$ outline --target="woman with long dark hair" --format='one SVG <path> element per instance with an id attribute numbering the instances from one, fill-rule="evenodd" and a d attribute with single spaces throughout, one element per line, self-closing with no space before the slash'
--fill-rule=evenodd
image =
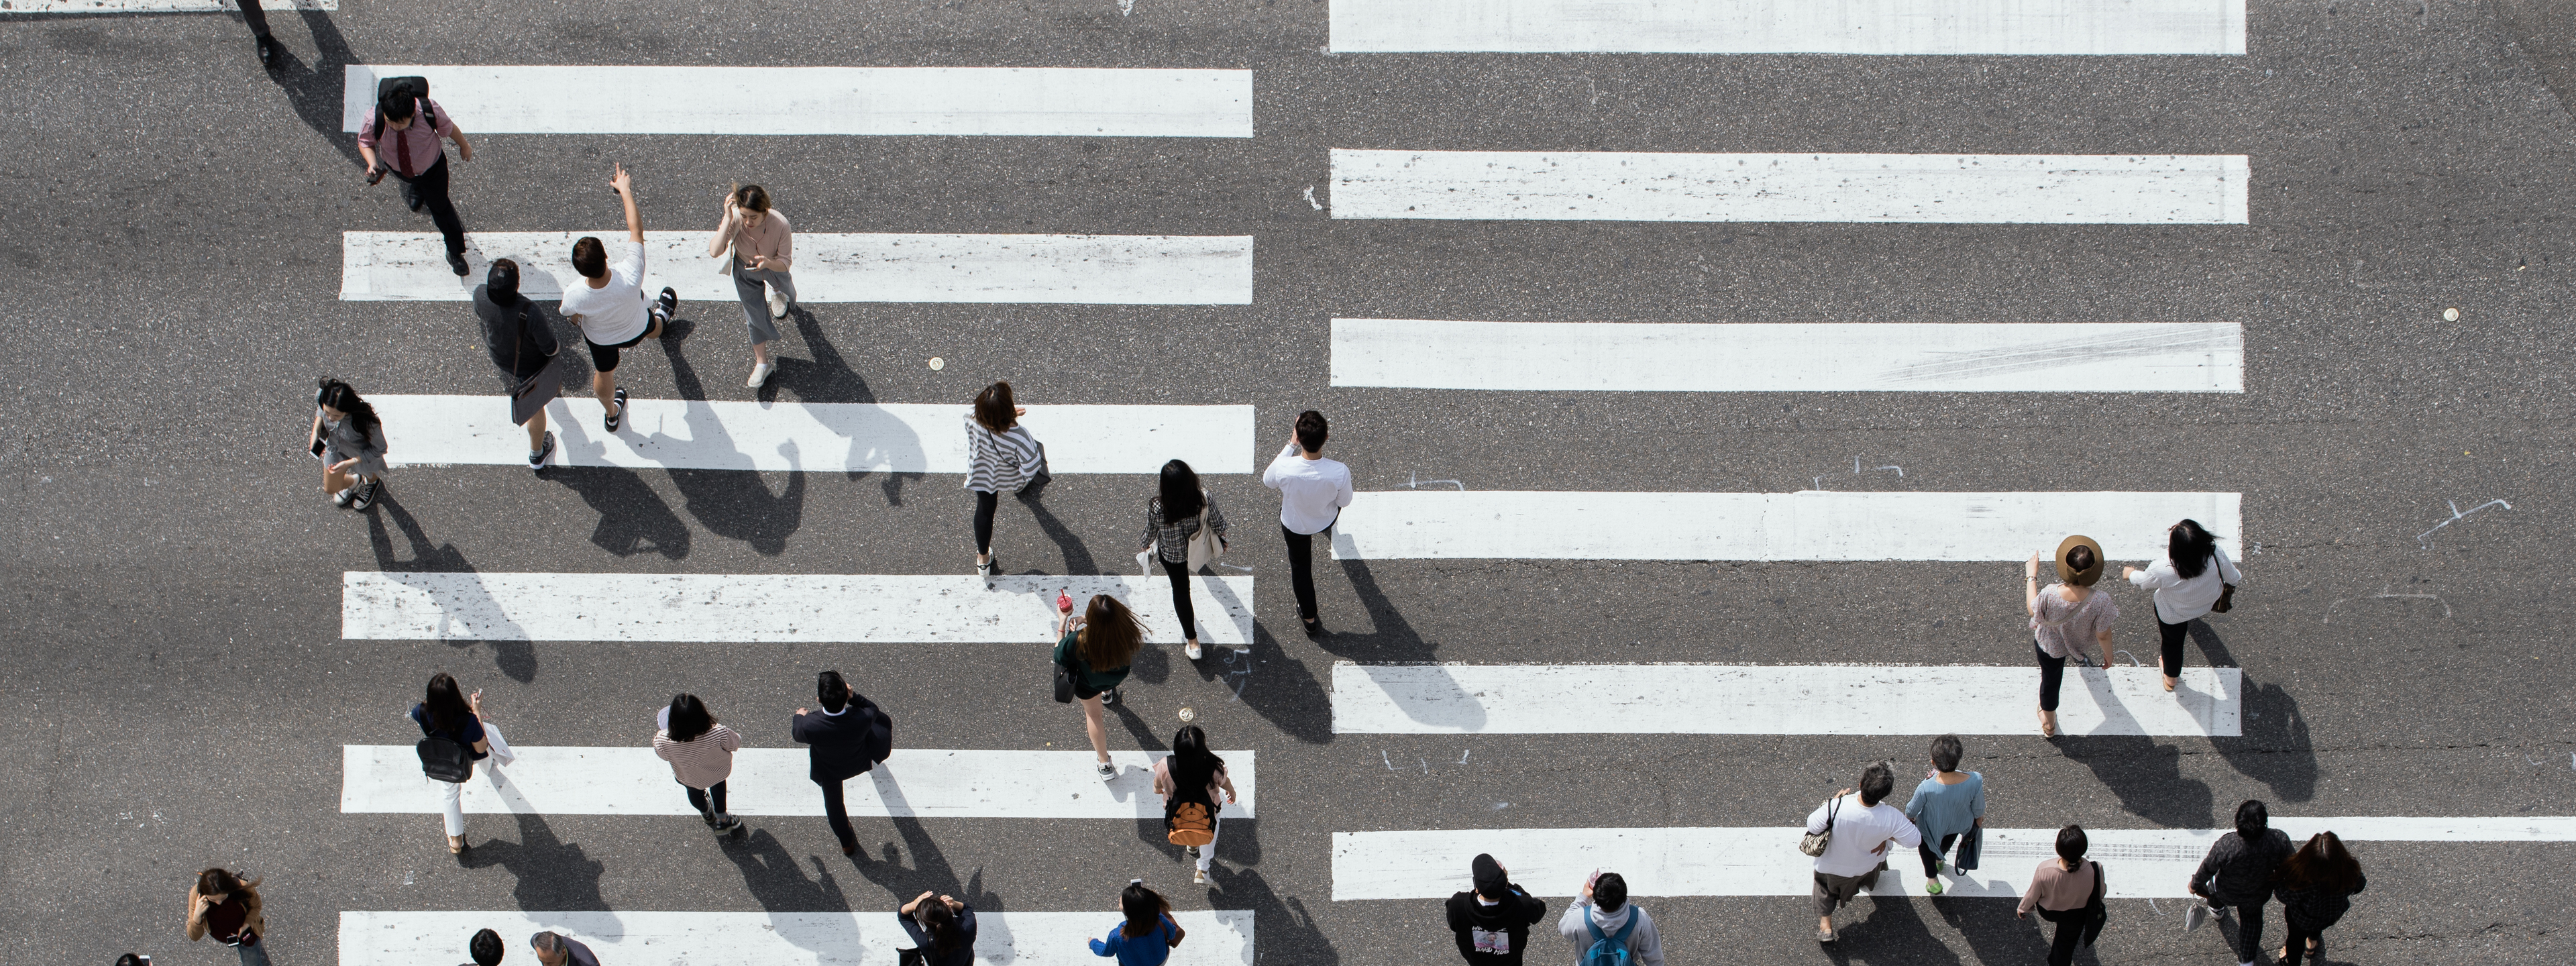
<path id="1" fill-rule="evenodd" d="M 2164 690 L 2174 691 L 2183 662 L 2183 647 L 2189 622 L 2211 613 L 2242 578 L 2238 568 L 2217 545 L 2217 538 L 2192 519 L 2183 519 L 2169 528 L 2168 557 L 2144 569 L 2123 566 L 2123 576 L 2135 586 L 2152 591 L 2161 643 L 2161 662 Z"/>
<path id="2" fill-rule="evenodd" d="M 966 421 L 970 467 L 964 487 L 975 492 L 976 507 L 973 522 L 979 575 L 990 578 L 996 566 L 990 550 L 999 493 L 1019 493 L 1034 480 L 1046 473 L 1043 448 L 1017 420 L 1027 412 L 1015 404 L 1011 385 L 1006 381 L 997 381 L 980 392 Z"/>
<path id="3" fill-rule="evenodd" d="M 325 377 L 319 380 L 315 401 L 316 409 L 310 440 L 316 455 L 324 462 L 324 488 L 336 506 L 363 511 L 374 505 L 387 469 L 386 458 L 387 449 L 382 426 L 373 407 L 345 382 Z"/>
<path id="4" fill-rule="evenodd" d="M 1196 830 L 1198 816 L 1187 814 L 1186 806 L 1195 805 L 1203 807 L 1206 842 L 1185 847 L 1196 862 L 1193 884 L 1204 884 L 1213 861 L 1222 804 L 1232 804 L 1237 799 L 1223 760 L 1208 749 L 1206 735 L 1198 725 L 1185 725 L 1173 736 L 1171 753 L 1156 762 L 1154 769 L 1154 790 L 1165 798 L 1167 828 L 1177 837 Z"/>
<path id="5" fill-rule="evenodd" d="M 1143 879 L 1132 879 L 1120 896 L 1119 908 L 1124 918 L 1104 938 L 1090 940 L 1090 949 L 1099 957 L 1115 957 L 1120 966 L 1160 966 L 1169 958 L 1171 949 L 1182 942 L 1185 932 L 1172 917 L 1169 902 L 1142 883 Z"/>
<path id="6" fill-rule="evenodd" d="M 1117 687 L 1128 676 L 1134 655 L 1142 649 L 1144 629 L 1132 611 L 1111 595 L 1094 595 L 1080 616 L 1068 611 L 1059 626 L 1060 637 L 1051 660 L 1067 669 L 1073 685 L 1073 696 L 1082 703 L 1088 735 L 1097 756 L 1096 770 L 1105 779 L 1117 775 L 1106 748 L 1105 706 L 1119 701 Z"/>
<path id="7" fill-rule="evenodd" d="M 515 757 L 496 724 L 485 719 L 479 690 L 463 695 L 456 679 L 444 672 L 437 672 L 428 680 L 423 701 L 411 708 L 407 716 L 419 726 L 425 738 L 443 739 L 464 747 L 469 761 L 493 760 L 495 764 L 506 764 Z M 451 854 L 460 853 L 469 846 L 463 836 L 462 790 L 465 783 L 434 780 L 443 795 L 442 811 L 447 844 Z"/>
<path id="8" fill-rule="evenodd" d="M 203 870 L 191 885 L 184 931 L 191 941 L 212 937 L 221 944 L 235 948 L 241 966 L 271 966 L 263 940 L 266 933 L 257 879 L 243 880 L 232 872 L 218 867 Z"/>
<path id="9" fill-rule="evenodd" d="M 724 196 L 722 220 L 710 239 L 709 257 L 730 255 L 718 272 L 732 277 L 749 332 L 754 362 L 746 387 L 758 389 L 775 370 L 768 345 L 780 336 L 774 321 L 784 318 L 797 296 L 790 271 L 792 259 L 792 230 L 785 215 L 772 209 L 769 194 L 759 185 L 738 185 Z"/>
<path id="10" fill-rule="evenodd" d="M 926 966 L 974 966 L 973 946 L 977 932 L 975 913 L 970 905 L 947 895 L 936 895 L 926 890 L 899 910 L 899 921 L 916 948 L 924 954 Z"/>
<path id="11" fill-rule="evenodd" d="M 1141 547 L 1146 550 L 1159 550 L 1158 555 L 1172 583 L 1175 609 L 1183 631 L 1186 657 L 1195 661 L 1202 656 L 1189 586 L 1190 566 L 1189 543 L 1204 527 L 1213 532 L 1221 551 L 1228 526 L 1211 497 L 1202 488 L 1197 475 L 1187 463 L 1175 458 L 1161 468 L 1158 495 L 1149 501 Z"/>
<path id="12" fill-rule="evenodd" d="M 2278 868 L 2273 890 L 2283 906 L 2287 937 L 2277 957 L 2282 966 L 2299 966 L 2304 956 L 2322 961 L 2322 932 L 2337 923 L 2350 908 L 2350 896 L 2362 892 L 2367 885 L 2363 871 L 2333 831 L 2317 833 Z"/>
<path id="13" fill-rule="evenodd" d="M 709 827 L 720 835 L 742 831 L 743 823 L 726 811 L 726 785 L 741 738 L 733 729 L 721 724 L 696 695 L 681 692 L 659 713 L 658 730 L 652 742 L 656 755 L 670 763 L 677 781 L 684 786 L 688 800 Z"/>

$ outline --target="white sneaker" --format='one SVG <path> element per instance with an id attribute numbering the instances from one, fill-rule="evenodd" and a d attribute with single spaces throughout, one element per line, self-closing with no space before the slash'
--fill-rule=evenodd
<path id="1" fill-rule="evenodd" d="M 773 319 L 783 319 L 787 313 L 788 303 L 781 293 L 773 289 L 769 292 L 767 304 L 771 315 Z"/>
<path id="2" fill-rule="evenodd" d="M 765 363 L 758 363 L 754 366 L 746 383 L 747 388 L 759 388 L 775 370 L 774 364 Z"/>
<path id="3" fill-rule="evenodd" d="M 1203 653 L 1201 648 L 1196 642 L 1186 642 L 1184 652 L 1187 658 L 1194 661 L 1200 659 Z"/>

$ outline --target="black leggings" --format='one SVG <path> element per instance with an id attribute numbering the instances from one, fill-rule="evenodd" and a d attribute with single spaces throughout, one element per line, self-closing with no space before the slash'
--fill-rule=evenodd
<path id="1" fill-rule="evenodd" d="M 2161 656 L 2162 672 L 2165 677 L 2178 678 L 2183 667 L 2184 647 L 2189 621 L 2178 624 L 2165 623 L 2160 617 L 2156 621 L 2161 640 Z"/>
<path id="2" fill-rule="evenodd" d="M 270 33 L 260 0 L 237 0 L 237 4 L 245 22 L 255 37 L 268 37 Z"/>
<path id="3" fill-rule="evenodd" d="M 1942 856 L 1947 853 L 1959 837 L 1958 833 L 1939 837 L 1937 843 L 1927 837 L 1918 847 L 1918 852 L 1922 862 L 1926 879 L 1929 880 L 1936 876 L 1940 870 Z"/>
<path id="4" fill-rule="evenodd" d="M 1283 525 L 1281 529 L 1287 548 L 1292 577 L 1292 585 L 1301 621 L 1314 621 L 1318 614 L 1313 582 L 1311 554 L 1314 535 L 1296 534 Z"/>
<path id="5" fill-rule="evenodd" d="M 2238 922 L 2236 945 L 2240 962 L 2261 962 L 2261 936 L 2264 926 L 2265 899 L 2258 899 L 2253 904 L 2235 906 Z"/>
<path id="6" fill-rule="evenodd" d="M 2071 910 L 2057 911 L 2043 908 L 2035 909 L 2043 919 L 2056 924 L 2055 930 L 2047 960 L 2048 966 L 2069 966 L 2079 944 L 2089 906 Z"/>
<path id="7" fill-rule="evenodd" d="M 2286 941 L 2288 949 L 2286 957 L 2278 961 L 2284 966 L 2298 966 L 2307 954 L 2307 942 L 2312 941 L 2321 941 L 2321 934 L 2324 927 L 2306 928 L 2298 924 L 2296 920 L 2285 915 Z M 2320 955 L 2319 962 L 2323 961 Z"/>
<path id="8" fill-rule="evenodd" d="M 995 516 L 998 504 L 998 495 L 990 492 L 975 491 L 976 507 L 973 522 L 978 555 L 989 555 Z"/>
<path id="9" fill-rule="evenodd" d="M 1191 597 L 1187 564 L 1163 560 L 1163 564 L 1172 582 L 1175 608 L 1185 639 L 1194 640 L 1198 637 Z"/>
<path id="10" fill-rule="evenodd" d="M 2059 695 L 2067 659 L 2048 656 L 2034 640 L 2034 652 L 2039 664 L 2041 675 L 2039 695 L 2040 710 L 2054 712 L 2059 707 Z"/>
<path id="11" fill-rule="evenodd" d="M 716 815 L 724 812 L 726 807 L 726 782 L 719 781 L 707 789 L 702 790 L 684 785 L 688 799 L 692 806 L 704 816 L 712 820 Z"/>

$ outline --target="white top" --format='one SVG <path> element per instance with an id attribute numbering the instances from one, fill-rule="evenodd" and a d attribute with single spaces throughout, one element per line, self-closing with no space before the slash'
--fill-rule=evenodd
<path id="1" fill-rule="evenodd" d="M 2211 607 L 2223 593 L 2223 584 L 2242 584 L 2241 573 L 2222 550 L 2213 548 L 2215 566 L 2205 568 L 2199 577 L 2186 579 L 2180 577 L 2170 559 L 2161 560 L 2129 578 L 2135 586 L 2152 591 L 2158 619 L 2167 624 L 2182 624 L 2211 612 Z"/>
<path id="2" fill-rule="evenodd" d="M 623 246 L 629 249 L 625 257 L 610 262 L 608 284 L 599 288 L 591 288 L 586 279 L 565 285 L 560 307 L 562 313 L 580 328 L 588 342 L 605 346 L 621 345 L 636 339 L 646 331 L 649 321 L 642 291 L 645 257 L 642 247 L 628 242 L 607 242 L 611 247 Z"/>
<path id="3" fill-rule="evenodd" d="M 1285 447 L 1264 472 L 1262 484 L 1282 493 L 1281 524 L 1293 533 L 1311 535 L 1325 530 L 1336 521 L 1339 509 L 1350 505 L 1354 497 L 1351 477 L 1346 464 L 1327 458 L 1305 459 L 1298 444 L 1292 442 Z"/>
<path id="4" fill-rule="evenodd" d="M 1902 811 L 1884 801 L 1864 809 L 1857 793 L 1842 797 L 1840 806 L 1833 806 L 1833 836 L 1824 854 L 1813 859 L 1815 871 L 1852 878 L 1868 874 L 1881 863 L 1921 844 L 1921 833 Z M 1826 829 L 1829 802 L 1812 812 L 1805 829 L 1812 834 Z M 1893 844 L 1883 851 L 1878 847 L 1893 840 Z"/>

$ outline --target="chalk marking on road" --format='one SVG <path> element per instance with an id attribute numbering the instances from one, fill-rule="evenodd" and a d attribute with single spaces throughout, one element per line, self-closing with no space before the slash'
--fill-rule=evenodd
<path id="1" fill-rule="evenodd" d="M 178 13 L 229 13 L 237 10 L 234 0 L 0 0 L 0 15 L 19 14 L 155 14 Z M 279 11 L 296 10 L 335 11 L 339 9 L 339 0 L 266 0 L 265 8 Z"/>
<path id="2" fill-rule="evenodd" d="M 1338 832 L 1333 835 L 1333 898 L 1346 901 L 1436 899 L 1464 890 L 1473 856 L 1489 852 L 1514 872 L 1514 880 L 1544 896 L 1567 896 L 1595 869 L 1620 871 L 1632 896 L 1807 896 L 1812 888 L 1812 860 L 1796 851 L 1801 826 L 1761 828 L 1599 828 Z M 2111 898 L 2185 898 L 2186 884 L 2206 851 L 2227 829 L 2087 829 L 2090 855 L 2115 871 L 2109 877 Z M 2326 829 L 2347 841 L 2576 843 L 2576 817 L 2463 818 L 2379 817 L 2300 818 L 2275 816 L 2270 822 L 2297 842 Z M 1986 828 L 1983 867 L 1962 879 L 1945 875 L 1945 897 L 2015 898 L 2023 892 L 2039 862 L 2053 859 L 2056 830 Z M 1913 863 L 1891 859 L 1874 894 L 1897 898 L 1920 890 Z"/>
<path id="3" fill-rule="evenodd" d="M 2452 607 L 2435 594 L 2393 593 L 2393 585 L 2384 585 L 2382 593 L 2342 598 L 2331 601 L 2320 623 L 2330 624 L 2333 609 L 2343 603 L 2359 600 L 2395 599 L 2404 600 L 2431 600 L 2442 607 L 2444 619 L 2449 619 L 2453 614 Z"/>
<path id="4" fill-rule="evenodd" d="M 1330 0 L 1328 49 L 1336 53 L 1439 52 L 1954 55 L 2243 55 L 2246 51 L 2245 0 L 2041 0 L 2001 4 L 1932 0 L 1875 0 L 1865 3 L 1821 3 L 1798 0 Z"/>
<path id="5" fill-rule="evenodd" d="M 546 407 L 558 444 L 551 466 L 935 474 L 967 473 L 969 460 L 964 419 L 971 407 L 941 404 L 867 404 L 631 399 L 619 432 L 602 430 L 602 406 L 591 397 L 558 398 Z M 1046 444 L 1050 472 L 1068 474 L 1151 474 L 1172 458 L 1185 459 L 1202 474 L 1251 473 L 1255 455 L 1253 406 L 1035 405 L 1020 422 Z M 389 462 L 395 465 L 525 465 L 526 430 L 512 424 L 506 396 L 380 394 L 368 396 L 386 430 Z M 580 351 L 571 334 L 563 351 Z"/>
<path id="6" fill-rule="evenodd" d="M 1335 318 L 1331 326 L 1333 385 L 1514 391 L 1693 392 L 2243 392 L 2243 329 L 2239 323 L 1557 323 Z"/>
<path id="7" fill-rule="evenodd" d="M 872 771 L 844 783 L 848 814 L 863 817 L 1096 819 L 1161 818 L 1163 802 L 1152 790 L 1152 766 L 1165 752 L 1112 752 L 1119 775 L 1104 782 L 1094 770 L 1095 756 L 1089 751 L 899 749 Z M 648 747 L 513 746 L 518 760 L 497 770 L 484 761 L 464 788 L 463 810 L 478 814 L 695 816 L 674 782 L 669 765 Z M 440 791 L 423 777 L 416 750 L 407 745 L 343 745 L 342 813 L 434 813 L 440 810 Z M 823 816 L 821 796 L 809 778 L 809 753 L 800 748 L 741 748 L 728 781 L 728 810 L 743 816 Z M 1240 798 L 1221 810 L 1226 818 L 1256 818 L 1256 759 L 1253 751 L 1221 751 Z M 639 723 L 638 736 L 649 737 L 650 728 Z"/>
<path id="8" fill-rule="evenodd" d="M 2246 224 L 2250 162 L 2245 155 L 2092 156 L 1885 154 L 1748 154 L 1359 150 L 1331 151 L 1335 219 L 1602 220 L 1708 222 L 1984 223 L 2001 224 Z"/>
<path id="9" fill-rule="evenodd" d="M 1247 138 L 1254 136 L 1252 71 L 1185 69 L 805 66 L 793 67 L 573 65 L 351 65 L 344 72 L 343 133 L 357 133 L 373 111 L 378 77 L 424 76 L 441 107 L 454 113 L 473 134 L 566 134 L 1126 137 Z"/>
<path id="10" fill-rule="evenodd" d="M 889 907 L 860 912 L 548 911 L 342 911 L 339 920 L 339 966 L 404 966 L 459 958 L 464 939 L 480 929 L 493 928 L 516 945 L 537 931 L 555 931 L 588 945 L 603 962 L 626 966 L 896 966 L 897 950 L 913 946 Z M 1114 910 L 1067 912 L 977 910 L 976 962 L 1017 966 L 1090 966 L 1099 962 L 1083 939 L 1104 935 L 1119 918 Z M 1253 966 L 1256 913 L 1250 910 L 1176 910 L 1171 914 L 1190 939 L 1170 952 L 1169 966 Z M 823 880 L 818 889 L 838 895 L 823 859 L 808 857 L 810 867 L 767 867 L 766 874 L 804 884 L 809 876 Z"/>
<path id="11" fill-rule="evenodd" d="M 2177 519 L 2192 518 L 2216 528 L 2230 554 L 2245 533 L 2240 520 L 2240 494 L 2223 492 L 1987 492 L 1983 493 L 1808 491 L 1787 493 L 1386 490 L 1359 492 L 1336 522 L 1332 544 L 1335 559 L 1585 559 L 1875 561 L 2024 561 L 2035 551 L 2051 551 L 2068 532 L 2097 538 L 2111 560 L 2153 560 L 2162 555 L 2166 529 Z"/>
<path id="12" fill-rule="evenodd" d="M 493 640 L 663 642 L 999 643 L 1035 649 L 1052 646 L 1056 594 L 1064 591 L 1079 600 L 1104 592 L 1125 601 L 1167 647 L 1178 627 L 1167 584 L 1161 577 L 910 575 L 520 573 L 345 571 L 342 637 L 351 640 Z M 1194 577 L 1193 604 L 1200 618 L 1202 644 L 1247 645 L 1252 637 L 1254 577 Z"/>
<path id="13" fill-rule="evenodd" d="M 2494 499 L 2464 512 L 2458 509 L 2455 501 L 2446 501 L 2452 513 L 2451 518 L 2439 523 L 2433 528 L 2418 536 L 2419 545 L 2423 545 L 2431 535 L 2448 526 L 2490 507 L 2501 506 L 2508 510 L 2514 509 L 2509 503 L 2501 499 Z"/>
<path id="14" fill-rule="evenodd" d="M 2023 734 L 2031 732 L 2039 675 L 2037 667 L 1956 665 L 1507 664 L 1361 664 L 1343 660 L 1332 670 L 1333 731 L 1345 734 L 1841 734 L 1854 735 Z M 2069 668 L 2059 707 L 2059 729 L 2068 735 L 2240 736 L 2242 680 L 2238 668 L 2187 668 L 2175 693 L 2162 691 L 2160 668 Z"/>
<path id="15" fill-rule="evenodd" d="M 1133 304 L 1206 305 L 1251 303 L 1253 287 L 1253 237 L 1245 236 L 1052 235 L 831 233 L 799 231 L 793 269 L 800 303 Z M 468 275 L 458 277 L 446 263 L 444 244 L 436 232 L 343 231 L 342 300 L 468 301 L 492 260 L 509 257 L 520 266 L 521 294 L 540 300 L 558 300 L 566 284 L 580 284 L 568 261 L 572 243 L 587 233 L 608 241 L 612 254 L 627 248 L 626 235 L 603 227 L 589 232 L 468 232 Z M 683 301 L 682 318 L 739 319 L 733 281 L 716 273 L 704 253 L 712 233 L 692 231 L 647 232 L 646 292 L 672 286 Z"/>

